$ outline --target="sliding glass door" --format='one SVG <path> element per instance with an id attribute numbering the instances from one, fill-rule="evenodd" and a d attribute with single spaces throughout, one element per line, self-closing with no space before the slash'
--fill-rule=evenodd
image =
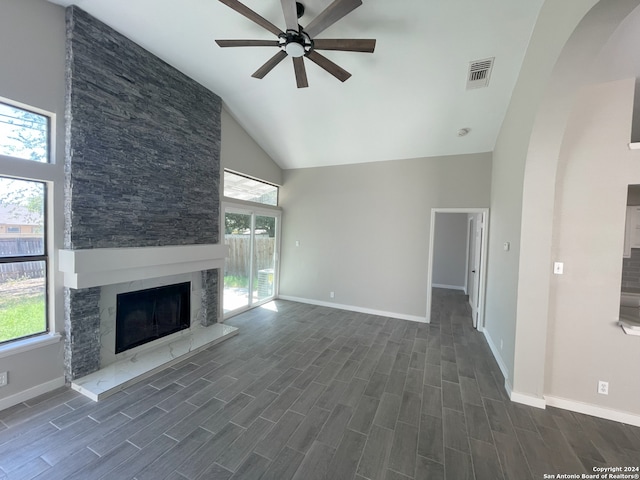
<path id="1" fill-rule="evenodd" d="M 278 269 L 278 234 L 280 225 L 280 214 L 254 210 L 231 206 L 225 206 L 225 242 L 229 247 L 229 255 L 226 260 L 225 265 L 223 306 L 225 315 L 236 313 L 268 301 L 274 298 L 276 292 Z"/>

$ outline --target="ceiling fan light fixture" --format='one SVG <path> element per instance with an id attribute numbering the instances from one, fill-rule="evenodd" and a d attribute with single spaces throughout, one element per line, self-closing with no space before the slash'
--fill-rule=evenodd
<path id="1" fill-rule="evenodd" d="M 286 53 L 290 56 L 291 56 L 295 58 L 304 56 L 305 52 L 305 47 L 299 43 L 295 42 L 290 42 L 286 44 L 285 49 Z"/>

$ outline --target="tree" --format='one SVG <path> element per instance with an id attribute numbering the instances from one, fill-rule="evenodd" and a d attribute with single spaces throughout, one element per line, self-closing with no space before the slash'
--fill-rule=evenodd
<path id="1" fill-rule="evenodd" d="M 48 161 L 48 142 L 49 122 L 47 117 L 24 110 L 0 103 L 0 154 L 23 159 L 44 162 Z M 45 189 L 43 183 L 5 178 L 0 178 L 0 203 L 17 223 L 43 226 L 44 216 L 44 197 Z"/>
<path id="2" fill-rule="evenodd" d="M 225 213 L 225 234 L 249 234 L 251 227 L 251 215 L 243 214 Z M 255 234 L 266 233 L 271 238 L 275 237 L 275 217 L 261 216 L 256 215 Z"/>

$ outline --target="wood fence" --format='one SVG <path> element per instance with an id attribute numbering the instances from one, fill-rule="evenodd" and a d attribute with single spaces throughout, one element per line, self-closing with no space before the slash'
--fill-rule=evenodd
<path id="1" fill-rule="evenodd" d="M 241 277 L 246 277 L 249 270 L 251 250 L 250 239 L 249 235 L 225 235 L 225 241 L 229 248 L 229 256 L 226 261 L 225 275 Z M 264 269 L 274 268 L 273 262 L 275 247 L 275 238 L 256 236 L 255 241 L 254 255 L 256 260 L 255 266 L 256 271 Z"/>
<path id="2" fill-rule="evenodd" d="M 246 277 L 249 270 L 251 252 L 250 237 L 243 235 L 227 235 L 225 240 L 229 248 L 229 256 L 226 262 L 225 275 L 241 277 Z M 9 239 L 0 239 L 0 256 L 5 257 L 9 256 L 32 255 L 43 254 L 43 238 L 11 238 Z M 23 278 L 37 278 L 45 276 L 45 262 L 24 262 L 0 264 L 0 283 L 5 281 Z M 255 265 L 256 271 L 273 268 L 274 264 L 275 238 L 256 236 L 255 241 L 254 255 L 256 260 Z"/>
<path id="3" fill-rule="evenodd" d="M 44 278 L 46 266 L 44 261 L 35 261 L 31 262 L 22 262 L 6 263 L 0 264 L 0 284 L 10 280 L 15 280 L 27 278 Z M 25 255 L 42 255 L 44 251 L 43 246 L 43 238 L 4 238 L 0 239 L 0 257 L 18 256 Z"/>

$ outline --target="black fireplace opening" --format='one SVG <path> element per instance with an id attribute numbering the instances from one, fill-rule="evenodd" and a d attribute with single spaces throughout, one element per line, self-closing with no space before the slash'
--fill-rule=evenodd
<path id="1" fill-rule="evenodd" d="M 190 327 L 190 282 L 183 283 L 124 293 L 117 295 L 116 321 L 116 341 L 115 354 L 119 353 Z"/>

